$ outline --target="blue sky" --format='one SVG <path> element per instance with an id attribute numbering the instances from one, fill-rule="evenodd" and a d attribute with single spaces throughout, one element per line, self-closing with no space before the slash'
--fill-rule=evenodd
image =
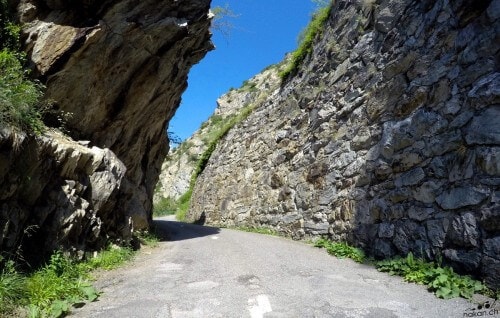
<path id="1" fill-rule="evenodd" d="M 269 65 L 281 61 L 286 53 L 294 50 L 297 46 L 297 37 L 301 30 L 307 25 L 316 6 L 311 0 L 212 0 L 212 7 L 219 6 L 224 7 L 228 5 L 237 16 L 228 20 L 233 26 L 228 36 L 214 29 L 212 39 L 217 49 L 208 53 L 203 60 L 192 68 L 189 74 L 188 89 L 184 92 L 181 104 L 170 124 L 169 130 L 184 140 L 200 127 L 201 123 L 210 117 L 216 106 L 216 99 L 226 92 L 232 87 L 236 88 L 240 87 L 243 81 L 252 77 Z"/>

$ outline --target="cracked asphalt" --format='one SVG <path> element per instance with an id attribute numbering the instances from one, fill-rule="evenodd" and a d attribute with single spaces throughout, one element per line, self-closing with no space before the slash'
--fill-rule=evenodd
<path id="1" fill-rule="evenodd" d="M 133 262 L 118 270 L 102 273 L 95 284 L 103 293 L 98 301 L 86 305 L 73 311 L 71 317 L 104 317 L 109 318 L 138 317 L 164 318 L 215 317 L 378 317 L 461 317 L 474 305 L 463 299 L 442 300 L 437 298 L 422 286 L 403 282 L 401 278 L 378 272 L 373 267 L 356 263 L 348 259 L 338 259 L 327 254 L 325 250 L 283 238 L 176 222 L 170 217 L 155 220 L 157 227 L 162 233 L 170 233 L 169 241 L 160 242 L 159 247 L 142 250 Z"/>

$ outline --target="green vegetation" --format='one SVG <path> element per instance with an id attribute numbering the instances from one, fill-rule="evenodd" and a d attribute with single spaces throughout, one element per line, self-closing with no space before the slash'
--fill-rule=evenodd
<path id="1" fill-rule="evenodd" d="M 153 211 L 153 215 L 157 217 L 175 214 L 177 207 L 178 204 L 176 200 L 172 198 L 168 197 L 167 198 L 163 198 L 158 202 L 154 204 Z"/>
<path id="2" fill-rule="evenodd" d="M 255 82 L 249 80 L 245 80 L 242 85 L 240 89 L 250 92 L 254 92 L 258 91 L 258 89 Z"/>
<path id="3" fill-rule="evenodd" d="M 159 243 L 161 240 L 161 236 L 157 233 L 155 229 L 153 228 L 152 230 L 148 231 L 141 231 L 136 233 L 137 238 L 138 238 L 141 245 L 143 245 L 151 247 L 157 247 Z"/>
<path id="4" fill-rule="evenodd" d="M 331 2 L 320 1 L 318 4 L 324 5 L 314 13 L 311 21 L 300 37 L 301 39 L 299 46 L 292 54 L 291 60 L 285 69 L 278 74 L 284 80 L 296 74 L 301 64 L 304 60 L 312 51 L 315 38 L 322 34 L 325 22 L 326 22 L 331 11 Z"/>
<path id="5" fill-rule="evenodd" d="M 190 179 L 190 188 L 178 199 L 166 198 L 155 204 L 153 211 L 155 216 L 172 214 L 175 209 L 176 218 L 181 221 L 185 220 L 190 204 L 192 193 L 198 177 L 204 170 L 211 156 L 220 140 L 227 134 L 230 129 L 247 118 L 254 109 L 265 101 L 268 95 L 267 91 L 259 92 L 256 83 L 250 80 L 243 81 L 241 88 L 236 89 L 232 94 L 237 94 L 243 92 L 258 92 L 253 103 L 247 104 L 235 114 L 225 116 L 217 114 L 213 114 L 208 120 L 201 124 L 200 128 L 203 132 L 202 140 L 206 148 L 202 154 L 198 155 L 189 153 L 194 146 L 193 141 L 185 141 L 170 155 L 168 160 L 173 161 L 177 160 L 186 154 L 190 162 L 196 161 L 193 172 Z M 281 67 L 283 64 L 277 64 L 267 67 L 266 69 Z"/>
<path id="6" fill-rule="evenodd" d="M 14 14 L 10 9 L 8 0 L 0 0 L 0 48 L 2 49 L 7 48 L 11 50 L 18 51 L 20 43 L 19 39 L 20 27 L 14 23 L 12 18 Z"/>
<path id="7" fill-rule="evenodd" d="M 99 296 L 99 292 L 91 285 L 92 271 L 98 269 L 112 270 L 116 268 L 133 257 L 134 253 L 130 248 L 124 248 L 113 245 L 101 252 L 95 257 L 83 262 L 76 262 L 66 257 L 60 252 L 55 252 L 45 266 L 31 274 L 23 274 L 17 271 L 12 261 L 6 261 L 4 268 L 0 273 L 0 316 L 8 315 L 14 312 L 25 311 L 29 317 L 63 317 L 70 311 L 73 306 L 81 306 L 86 302 L 96 300 Z M 141 234 L 141 241 L 153 246 L 158 239 L 149 234 Z"/>
<path id="8" fill-rule="evenodd" d="M 16 271 L 12 262 L 8 262 L 4 268 L 0 273 L 0 316 L 14 311 L 18 305 L 24 305 L 28 294 L 27 289 L 26 279 Z"/>
<path id="9" fill-rule="evenodd" d="M 227 3 L 224 7 L 220 6 L 217 6 L 211 9 L 212 15 L 213 13 L 213 18 L 211 24 L 212 29 L 221 33 L 223 36 L 228 37 L 230 33 L 233 28 L 233 24 L 231 23 L 230 19 L 237 18 L 239 15 L 233 12 Z"/>
<path id="10" fill-rule="evenodd" d="M 4 0 L 0 0 L 0 125 L 4 125 L 9 126 L 17 130 L 25 131 L 37 134 L 41 133 L 45 127 L 41 119 L 42 115 L 39 107 L 39 101 L 42 95 L 43 86 L 40 83 L 29 80 L 27 71 L 22 67 L 25 60 L 24 54 L 19 51 L 20 41 L 19 39 L 20 27 L 11 21 L 11 13 L 9 12 L 8 1 Z"/>
<path id="11" fill-rule="evenodd" d="M 315 247 L 325 248 L 329 254 L 341 258 L 350 258 L 359 263 L 363 263 L 365 260 L 365 254 L 361 249 L 351 246 L 346 243 L 340 242 L 335 242 L 322 238 L 314 242 Z"/>
<path id="12" fill-rule="evenodd" d="M 204 139 L 203 139 L 207 147 L 205 151 L 200 155 L 198 159 L 190 181 L 190 188 L 177 200 L 171 200 L 168 202 L 168 206 L 171 210 L 175 209 L 176 218 L 181 221 L 185 221 L 190 204 L 192 193 L 198 177 L 204 170 L 212 154 L 220 140 L 225 136 L 232 127 L 241 122 L 252 112 L 255 107 L 253 103 L 242 108 L 237 115 L 228 116 L 224 118 L 219 115 L 214 115 L 210 118 L 206 127 L 210 125 L 210 131 Z M 189 148 L 181 143 L 180 150 L 187 152 Z M 155 206 L 154 210 L 161 210 L 162 208 Z M 162 199 L 158 205 L 163 201 Z"/>
<path id="13" fill-rule="evenodd" d="M 379 271 L 387 272 L 391 275 L 398 275 L 403 277 L 407 282 L 413 282 L 427 286 L 429 290 L 435 293 L 437 297 L 447 299 L 461 296 L 465 298 L 470 299 L 474 293 L 483 293 L 488 290 L 482 283 L 473 279 L 469 276 L 464 276 L 456 274 L 451 267 L 443 267 L 439 264 L 434 262 L 428 262 L 414 257 L 411 251 L 406 258 L 398 258 L 377 262 L 376 266 Z"/>
<path id="14" fill-rule="evenodd" d="M 19 130 L 31 132 L 38 134 L 44 130 L 44 125 L 41 119 L 41 113 L 37 106 L 42 95 L 42 88 L 41 84 L 28 80 L 23 69 L 20 61 L 14 52 L 4 48 L 0 53 L 0 125 L 7 125 Z"/>
<path id="15" fill-rule="evenodd" d="M 273 229 L 264 227 L 260 227 L 240 226 L 236 226 L 234 227 L 229 227 L 227 228 L 232 229 L 247 232 L 262 234 L 266 235 L 279 236 L 279 233 Z"/>
<path id="16" fill-rule="evenodd" d="M 122 248 L 114 245 L 101 252 L 95 257 L 90 259 L 81 265 L 88 271 L 100 268 L 107 270 L 111 270 L 118 267 L 122 264 L 132 259 L 134 252 L 129 248 Z"/>
<path id="17" fill-rule="evenodd" d="M 405 281 L 424 285 L 438 297 L 446 299 L 457 297 L 463 297 L 469 299 L 476 293 L 481 293 L 498 299 L 498 292 L 492 291 L 480 282 L 471 278 L 470 276 L 459 275 L 450 267 L 441 265 L 441 262 L 430 262 L 419 258 L 415 258 L 411 251 L 405 258 L 399 257 L 391 259 L 379 261 L 367 260 L 364 253 L 361 249 L 350 246 L 345 243 L 338 243 L 322 238 L 314 242 L 314 246 L 327 249 L 329 254 L 342 258 L 346 257 L 354 260 L 360 263 L 368 262 L 374 264 L 379 271 L 403 277 Z"/>
<path id="18" fill-rule="evenodd" d="M 179 199 L 177 209 L 175 215 L 176 213 L 176 219 L 181 221 L 185 221 L 186 220 L 186 216 L 188 211 L 193 190 L 194 186 L 193 182 L 191 182 L 190 187 Z"/>
<path id="19" fill-rule="evenodd" d="M 85 267 L 75 264 L 60 253 L 54 253 L 49 262 L 46 266 L 27 278 L 27 298 L 25 301 L 28 305 L 30 317 L 60 317 L 69 312 L 72 305 L 88 301 L 95 301 L 98 297 L 98 293 L 88 281 L 88 273 Z"/>

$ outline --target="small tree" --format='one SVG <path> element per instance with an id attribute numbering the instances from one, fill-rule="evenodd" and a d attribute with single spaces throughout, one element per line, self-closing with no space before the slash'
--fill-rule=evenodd
<path id="1" fill-rule="evenodd" d="M 235 18 L 240 16 L 234 12 L 227 3 L 225 6 L 217 6 L 211 9 L 211 12 L 214 16 L 212 22 L 212 29 L 217 31 L 221 33 L 224 37 L 228 37 L 231 30 L 235 27 L 229 19 Z"/>

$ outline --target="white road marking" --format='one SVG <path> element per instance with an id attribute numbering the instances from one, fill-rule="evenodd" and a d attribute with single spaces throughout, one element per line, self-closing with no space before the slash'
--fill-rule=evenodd
<path id="1" fill-rule="evenodd" d="M 212 289 L 220 285 L 219 284 L 219 283 L 212 281 L 202 281 L 198 282 L 193 282 L 188 284 L 187 287 L 192 289 L 196 289 L 203 290 Z"/>
<path id="2" fill-rule="evenodd" d="M 215 236 L 210 237 L 214 240 L 216 240 L 220 237 Z"/>
<path id="3" fill-rule="evenodd" d="M 263 318 L 263 315 L 266 313 L 272 312 L 271 304 L 267 295 L 259 295 L 255 298 L 250 298 L 248 301 L 249 306 L 249 310 L 251 318 Z"/>
<path id="4" fill-rule="evenodd" d="M 183 269 L 183 265 L 182 264 L 166 262 L 165 263 L 161 263 L 161 265 L 156 267 L 156 271 L 162 271 L 160 272 L 167 271 L 178 271 Z"/>

